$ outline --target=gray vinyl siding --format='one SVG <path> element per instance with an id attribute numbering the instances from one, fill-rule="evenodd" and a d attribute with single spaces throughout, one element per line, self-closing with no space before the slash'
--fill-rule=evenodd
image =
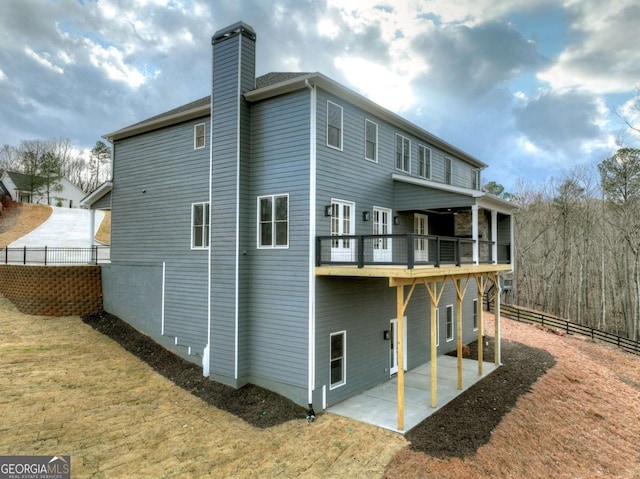
<path id="1" fill-rule="evenodd" d="M 251 379 L 260 384 L 269 379 L 280 391 L 297 387 L 298 402 L 305 403 L 308 377 L 309 259 L 309 164 L 310 92 L 304 90 L 252 105 L 251 184 L 251 243 L 248 253 L 251 260 L 249 315 L 251 319 L 249 340 Z M 257 200 L 260 196 L 289 194 L 289 248 L 257 248 L 258 221 Z"/>
<path id="2" fill-rule="evenodd" d="M 114 266 L 124 268 L 130 265 L 165 264 L 165 334 L 174 343 L 192 348 L 192 354 L 200 355 L 206 343 L 207 318 L 207 250 L 191 250 L 191 203 L 208 201 L 208 177 L 201 172 L 208 171 L 209 157 L 208 148 L 193 150 L 193 125 L 206 121 L 207 133 L 210 125 L 205 117 L 181 124 L 118 141 L 115 148 L 114 185 L 111 193 L 112 203 L 111 261 Z M 132 300 L 131 317 L 143 316 L 148 318 L 140 323 L 147 329 L 153 324 L 153 330 L 142 329 L 147 334 L 154 334 L 161 329 L 161 316 L 154 312 L 155 305 L 148 305 Z M 114 305 L 118 302 L 107 296 L 130 295 L 135 296 L 149 286 L 142 277 L 139 282 L 125 286 L 121 281 L 105 288 L 105 302 Z M 195 356 L 189 359 L 199 363 L 200 359 Z M 107 277 L 107 281 L 114 281 L 114 275 Z M 133 321 L 127 315 L 122 320 Z"/>
<path id="3" fill-rule="evenodd" d="M 476 200 L 470 196 L 458 194 L 401 182 L 397 181 L 394 185 L 395 199 L 394 206 L 398 211 L 407 210 L 424 210 L 442 208 L 446 208 L 469 207 L 475 204 Z"/>
<path id="4" fill-rule="evenodd" d="M 471 206 L 476 200 L 465 196 L 393 181 L 391 175 L 399 172 L 395 168 L 395 134 L 399 133 L 411 140 L 411 176 L 417 176 L 417 153 L 418 143 L 432 148 L 432 180 L 443 181 L 444 154 L 426 143 L 320 90 L 317 96 L 317 235 L 330 235 L 330 218 L 324 215 L 324 206 L 336 199 L 355 202 L 353 217 L 356 235 L 372 234 L 374 221 L 362 221 L 362 211 L 371 211 L 374 206 L 393 209 L 393 216 L 402 210 L 410 211 L 443 207 Z M 337 278 L 320 278 L 316 278 L 316 376 L 315 387 L 319 392 L 325 386 L 330 406 L 389 378 L 389 341 L 383 340 L 383 331 L 389 329 L 389 321 L 396 316 L 396 290 L 388 286 L 388 280 Z M 412 368 L 429 360 L 429 325 L 430 303 L 424 286 L 417 288 L 406 310 L 408 333 L 408 367 Z M 345 385 L 331 390 L 329 383 L 329 340 L 331 333 L 347 330 L 347 379 Z M 326 107 L 327 99 L 343 107 L 343 151 L 326 146 Z M 446 342 L 445 337 L 446 304 L 456 304 L 455 287 L 449 282 L 440 302 L 441 315 L 439 355 L 456 348 L 456 341 Z M 364 126 L 365 118 L 378 123 L 378 162 L 372 162 L 364 159 Z M 473 340 L 472 319 L 472 303 L 475 293 L 475 284 L 470 284 L 463 305 L 464 338 L 466 342 Z M 470 180 L 470 165 L 453 159 L 452 183 L 467 187 Z M 413 231 L 413 213 L 400 215 L 400 224 L 392 227 L 394 233 Z M 437 224 L 430 217 L 430 229 Z"/>
<path id="5" fill-rule="evenodd" d="M 245 213 L 250 209 L 249 180 L 250 109 L 241 94 L 254 88 L 255 80 L 254 66 L 255 60 L 255 43 L 241 34 L 216 43 L 213 50 L 212 121 L 213 135 L 212 154 L 213 168 L 211 184 L 212 203 L 211 209 L 215 222 L 211 229 L 211 337 L 210 368 L 213 379 L 236 387 L 244 382 L 247 371 L 241 368 L 241 360 L 246 360 L 246 349 L 236 351 L 236 334 L 238 345 L 247 343 L 246 305 L 248 296 L 247 285 L 249 274 L 248 257 L 239 253 L 249 247 L 249 218 Z M 236 378 L 236 364 L 238 364 L 238 375 Z M 243 66 L 239 70 L 240 60 Z M 237 228 L 237 220 L 241 226 Z"/>
<path id="6" fill-rule="evenodd" d="M 91 204 L 91 209 L 98 210 L 110 210 L 111 208 L 111 192 L 109 192 L 97 201 L 92 205 Z"/>
<path id="7" fill-rule="evenodd" d="M 318 300 L 316 307 L 316 390 L 326 387 L 327 399 L 330 406 L 389 379 L 390 355 L 390 341 L 383 339 L 383 332 L 390 329 L 390 320 L 396 318 L 396 288 L 390 288 L 386 279 L 322 278 L 316 281 L 316 292 Z M 431 352 L 430 337 L 430 299 L 424 286 L 418 284 L 405 312 L 407 333 L 407 369 L 412 369 L 429 361 Z M 346 353 L 346 384 L 330 390 L 329 367 L 329 340 L 331 333 L 346 331 L 347 344 Z M 446 305 L 453 305 L 455 321 L 457 295 L 453 283 L 448 281 L 439 304 L 440 318 L 438 355 L 444 354 L 457 348 L 456 325 L 454 320 L 454 339 L 446 342 Z M 467 344 L 477 339 L 477 331 L 473 331 L 473 301 L 477 296 L 476 281 L 472 281 L 467 288 L 463 303 L 463 343 Z"/>

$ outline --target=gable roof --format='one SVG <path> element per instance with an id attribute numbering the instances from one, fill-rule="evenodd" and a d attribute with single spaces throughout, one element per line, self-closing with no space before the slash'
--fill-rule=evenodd
<path id="1" fill-rule="evenodd" d="M 448 153 L 457 157 L 479 168 L 484 168 L 488 165 L 420 127 L 363 96 L 318 72 L 311 73 L 297 72 L 272 72 L 256 78 L 255 89 L 244 94 L 245 99 L 250 102 L 255 102 L 298 90 L 317 86 L 383 119 L 391 124 L 428 142 Z M 122 139 L 194 119 L 210 115 L 211 103 L 211 96 L 207 96 L 108 134 L 102 135 L 106 140 L 113 141 Z"/>
<path id="2" fill-rule="evenodd" d="M 46 181 L 46 177 L 42 177 L 36 176 L 32 178 L 31 175 L 27 175 L 22 173 L 6 171 L 6 176 L 14 183 L 16 190 L 25 191 L 30 191 L 32 188 L 32 180 L 34 179 L 38 182 L 42 181 Z"/>

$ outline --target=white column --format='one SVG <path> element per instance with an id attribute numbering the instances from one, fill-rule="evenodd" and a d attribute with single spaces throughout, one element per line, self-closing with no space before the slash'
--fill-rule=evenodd
<path id="1" fill-rule="evenodd" d="M 500 335 L 501 327 L 500 323 L 501 321 L 500 307 L 501 303 L 501 291 L 500 278 L 496 273 L 495 277 L 497 281 L 496 287 L 495 306 L 495 315 L 494 313 L 495 321 L 495 365 L 501 365 L 501 339 Z"/>
<path id="2" fill-rule="evenodd" d="M 95 209 L 90 209 L 89 211 L 90 215 L 89 226 L 89 248 L 93 247 L 94 242 L 95 220 Z"/>
<path id="3" fill-rule="evenodd" d="M 497 233 L 497 211 L 491 209 L 491 230 L 492 252 L 492 263 L 497 265 L 498 261 L 498 256 Z"/>
<path id="4" fill-rule="evenodd" d="M 478 232 L 479 230 L 478 223 L 478 205 L 471 205 L 472 219 L 472 229 L 473 251 L 473 264 L 479 264 Z"/>

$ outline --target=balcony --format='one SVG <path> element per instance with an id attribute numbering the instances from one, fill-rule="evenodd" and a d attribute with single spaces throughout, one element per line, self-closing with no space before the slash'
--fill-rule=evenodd
<path id="1" fill-rule="evenodd" d="M 362 268 L 369 266 L 395 266 L 411 270 L 418 266 L 438 268 L 445 267 L 459 267 L 465 265 L 493 265 L 498 264 L 507 265 L 511 263 L 511 244 L 495 243 L 491 241 L 477 241 L 477 254 L 478 260 L 474 262 L 474 240 L 468 238 L 410 234 L 392 234 L 388 235 L 319 236 L 316 240 L 316 266 L 356 266 Z"/>

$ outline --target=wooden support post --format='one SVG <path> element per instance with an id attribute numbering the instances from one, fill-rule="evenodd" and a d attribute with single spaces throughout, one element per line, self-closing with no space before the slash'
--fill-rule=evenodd
<path id="1" fill-rule="evenodd" d="M 462 326 L 462 304 L 463 294 L 461 294 L 461 280 L 456 278 L 455 282 L 457 294 L 456 310 L 457 340 L 457 388 L 461 391 L 463 387 L 462 368 L 463 359 L 462 354 L 463 339 Z"/>
<path id="2" fill-rule="evenodd" d="M 477 283 L 477 308 L 476 313 L 478 324 L 477 340 L 478 358 L 478 376 L 482 376 L 483 372 L 483 324 L 483 303 L 484 288 L 486 283 L 481 275 L 480 277 L 476 277 Z"/>
<path id="3" fill-rule="evenodd" d="M 431 385 L 430 383 L 431 391 L 431 407 L 436 408 L 437 406 L 437 328 L 437 303 L 435 298 L 432 294 L 431 299 L 431 320 L 430 335 L 431 339 L 430 343 L 431 353 Z M 435 289 L 436 283 L 435 282 L 434 287 Z"/>
<path id="4" fill-rule="evenodd" d="M 500 327 L 500 321 L 501 317 L 500 313 L 501 293 L 501 289 L 499 280 L 499 276 L 496 272 L 494 275 L 495 289 L 495 312 L 494 314 L 495 318 L 494 322 L 495 326 L 495 343 L 494 347 L 495 353 L 495 364 L 500 366 L 501 362 L 501 350 Z"/>
<path id="5" fill-rule="evenodd" d="M 404 431 L 404 376 L 403 351 L 404 347 L 403 343 L 404 327 L 404 285 L 399 285 L 396 287 L 397 291 L 397 322 L 398 326 L 397 337 L 398 346 L 397 351 L 397 362 L 398 366 L 397 381 L 397 398 L 398 402 L 397 419 L 397 426 L 399 431 Z"/>

